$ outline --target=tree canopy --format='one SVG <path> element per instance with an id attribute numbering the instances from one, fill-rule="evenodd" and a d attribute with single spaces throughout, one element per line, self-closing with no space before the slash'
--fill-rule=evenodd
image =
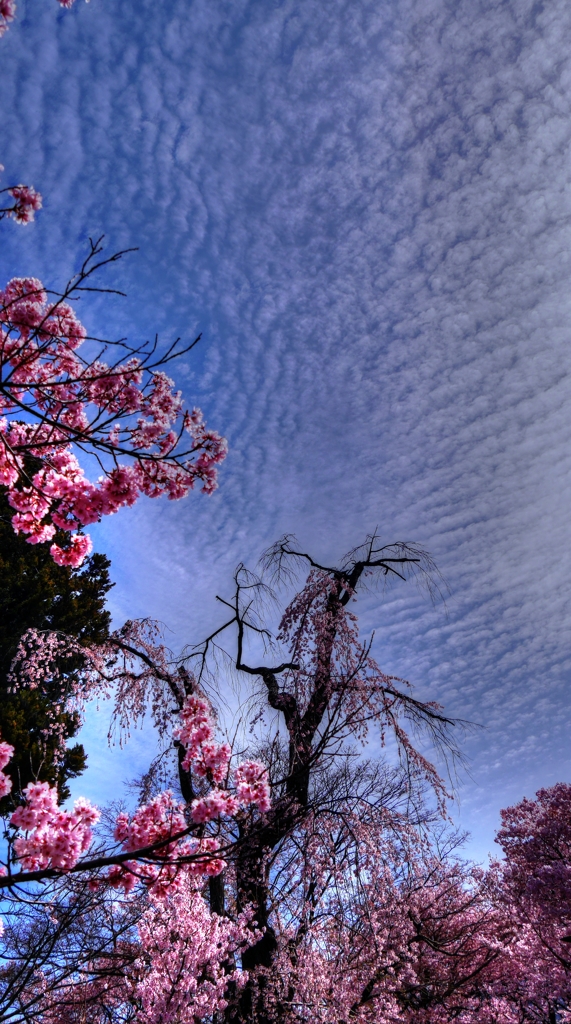
<path id="1" fill-rule="evenodd" d="M 77 668 L 77 660 L 67 658 L 63 676 L 58 680 L 47 681 L 41 689 L 20 688 L 13 693 L 8 676 L 22 633 L 31 628 L 61 632 L 73 637 L 81 644 L 100 644 L 109 633 L 110 614 L 105 605 L 106 596 L 113 585 L 109 575 L 110 560 L 103 554 L 92 554 L 80 569 L 56 564 L 46 544 L 30 545 L 25 538 L 14 533 L 11 523 L 11 513 L 5 495 L 0 495 L 0 736 L 18 750 L 8 770 L 13 782 L 13 793 L 18 793 L 33 779 L 45 780 L 57 786 L 61 800 L 68 796 L 67 781 L 79 775 L 85 768 L 86 756 L 82 745 L 77 743 L 67 748 L 61 761 L 54 759 L 56 748 L 53 731 L 63 730 L 64 739 L 71 739 L 76 733 L 79 723 L 77 716 L 65 708 L 66 677 Z M 7 797 L 2 802 L 6 808 L 13 797 Z"/>

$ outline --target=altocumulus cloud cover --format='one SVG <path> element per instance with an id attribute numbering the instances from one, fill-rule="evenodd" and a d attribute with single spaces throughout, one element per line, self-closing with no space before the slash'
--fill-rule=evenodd
<path id="1" fill-rule="evenodd" d="M 432 552 L 449 583 L 448 614 L 407 587 L 363 602 L 363 619 L 383 669 L 410 679 L 420 695 L 444 702 L 447 711 L 487 726 L 466 742 L 472 775 L 461 784 L 461 823 L 472 830 L 476 857 L 490 849 L 500 807 L 570 775 L 568 649 L 571 474 L 570 278 L 571 218 L 571 9 L 565 0 L 302 0 L 138 0 L 95 0 L 65 13 L 39 0 L 19 0 L 19 18 L 2 41 L 2 158 L 8 179 L 32 182 L 46 197 L 45 207 L 32 228 L 3 225 L 2 278 L 31 273 L 55 285 L 78 264 L 88 235 L 106 234 L 110 247 L 139 246 L 118 274 L 129 299 L 88 303 L 82 316 L 94 332 L 111 336 L 205 336 L 198 355 L 177 371 L 180 385 L 229 439 L 231 450 L 216 497 L 138 507 L 97 528 L 96 543 L 114 559 L 116 617 L 155 614 L 173 629 L 173 647 L 201 637 L 218 615 L 213 596 L 226 590 L 236 561 L 252 563 L 270 542 L 290 530 L 321 559 L 333 561 L 377 525 L 384 540 L 416 540 Z M 92 771 L 107 770 L 93 742 Z M 102 730 L 93 720 L 86 733 L 95 739 Z"/>

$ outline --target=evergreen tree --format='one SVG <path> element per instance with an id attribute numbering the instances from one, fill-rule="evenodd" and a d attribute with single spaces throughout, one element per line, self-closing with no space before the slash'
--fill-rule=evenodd
<path id="1" fill-rule="evenodd" d="M 87 764 L 83 746 L 77 743 L 69 747 L 61 763 L 54 762 L 55 740 L 44 737 L 48 719 L 53 722 L 54 710 L 62 695 L 57 685 L 47 694 L 25 688 L 11 694 L 7 676 L 21 636 L 29 628 L 61 631 L 89 644 L 101 642 L 108 634 L 111 614 L 105 609 L 105 596 L 113 585 L 109 577 L 110 562 L 105 555 L 94 554 L 78 569 L 57 565 L 51 557 L 48 544 L 31 545 L 21 536 L 15 535 L 11 523 L 11 511 L 3 494 L 0 498 L 0 737 L 14 746 L 17 752 L 8 770 L 13 782 L 13 793 L 1 801 L 0 811 L 6 811 L 13 803 L 13 796 L 33 779 L 47 781 L 58 788 L 62 800 L 70 794 L 66 781 L 81 774 Z M 58 716 L 65 738 L 70 740 L 79 728 L 77 716 L 64 712 Z M 65 667 L 67 674 L 78 668 L 69 660 Z"/>

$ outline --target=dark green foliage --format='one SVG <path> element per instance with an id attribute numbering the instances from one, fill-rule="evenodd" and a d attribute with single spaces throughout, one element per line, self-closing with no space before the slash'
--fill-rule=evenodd
<path id="1" fill-rule="evenodd" d="M 16 746 L 16 755 L 6 770 L 13 780 L 13 794 L 0 802 L 0 811 L 6 812 L 13 803 L 13 798 L 32 778 L 57 784 L 62 800 L 70 794 L 66 782 L 84 771 L 86 759 L 83 747 L 78 743 L 68 749 L 63 763 L 56 766 L 53 761 L 54 741 L 46 740 L 44 732 L 49 721 L 48 710 L 62 698 L 61 687 L 55 686 L 47 695 L 35 690 L 21 690 L 13 694 L 8 692 L 7 676 L 21 636 L 29 628 L 58 630 L 73 636 L 81 642 L 99 643 L 108 635 L 111 614 L 105 609 L 105 596 L 112 586 L 109 576 L 109 560 L 102 554 L 92 555 L 79 570 L 56 565 L 49 554 L 49 544 L 31 545 L 14 533 L 10 523 L 11 513 L 4 496 L 0 496 L 0 738 Z M 74 736 L 79 724 L 75 716 L 65 713 L 58 716 L 66 740 Z M 68 663 L 65 667 L 69 672 L 78 667 Z"/>

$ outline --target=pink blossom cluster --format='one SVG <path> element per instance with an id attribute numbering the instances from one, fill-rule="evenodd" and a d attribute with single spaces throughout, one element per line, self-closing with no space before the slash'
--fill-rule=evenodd
<path id="1" fill-rule="evenodd" d="M 352 842 L 344 842 L 335 816 L 318 819 L 298 836 L 298 866 L 289 859 L 290 898 L 279 899 L 278 951 L 268 988 L 268 1020 L 279 1020 L 283 1004 L 303 1009 L 298 1018 L 320 1024 L 333 1024 L 349 1020 L 371 1024 L 510 1024 L 528 1019 L 512 1013 L 502 994 L 502 985 L 509 976 L 509 928 L 504 910 L 493 906 L 483 884 L 483 872 L 437 856 L 419 832 L 403 820 L 403 832 L 392 817 L 392 840 L 380 821 L 363 807 L 361 813 L 350 817 Z M 300 873 L 292 886 L 291 868 Z M 276 871 L 286 867 L 278 858 Z"/>
<path id="2" fill-rule="evenodd" d="M 184 853 L 194 852 L 195 848 L 186 843 L 179 842 L 180 836 L 188 833 L 188 826 L 183 812 L 185 807 L 174 800 L 171 791 L 160 794 L 148 803 L 139 807 L 131 819 L 126 812 L 120 813 L 116 820 L 114 835 L 128 853 L 155 847 L 148 851 L 145 863 L 126 862 L 111 868 L 107 876 L 107 882 L 116 887 L 121 887 L 127 894 L 141 880 L 152 886 L 155 893 L 165 892 L 176 879 L 179 873 L 177 859 Z"/>
<path id="3" fill-rule="evenodd" d="M 226 863 L 215 855 L 219 843 L 212 837 L 177 841 L 188 832 L 183 805 L 177 803 L 170 793 L 164 793 L 140 808 L 131 819 L 125 814 L 118 814 L 114 837 L 138 859 L 114 866 L 105 881 L 129 893 L 138 881 L 145 881 L 150 903 L 139 924 L 139 957 L 126 973 L 122 982 L 110 991 L 105 983 L 96 992 L 106 1007 L 125 998 L 139 1005 L 142 1024 L 192 1024 L 226 1008 L 229 987 L 235 994 L 247 981 L 247 974 L 232 966 L 232 957 L 261 936 L 251 926 L 251 912 L 241 913 L 235 921 L 211 913 L 201 893 L 202 877 L 221 872 Z M 66 872 L 75 866 L 91 843 L 91 830 L 100 813 L 85 800 L 76 801 L 73 811 L 62 811 L 57 804 L 57 791 L 45 783 L 30 783 L 24 791 L 26 803 L 12 814 L 10 824 L 27 834 L 14 840 L 13 849 L 25 870 L 59 869 Z M 45 1015 L 39 1001 L 37 1020 L 68 1020 L 48 1001 Z M 0 767 L 4 768 L 13 754 L 13 748 L 3 741 L 0 745 Z M 147 847 L 166 838 L 168 842 L 151 852 Z M 97 890 L 101 883 L 92 878 L 90 888 Z M 80 992 L 85 995 L 80 974 Z M 65 1005 L 72 1008 L 73 999 Z"/>
<path id="4" fill-rule="evenodd" d="M 247 980 L 247 972 L 237 969 L 235 961 L 245 948 L 257 941 L 261 934 L 252 927 L 250 912 L 240 913 L 234 920 L 211 913 L 202 892 L 203 887 L 190 877 L 179 888 L 159 896 L 151 891 L 137 926 L 138 935 L 127 940 L 115 936 L 111 950 L 107 948 L 73 976 L 71 985 L 66 971 L 62 987 L 45 969 L 35 971 L 25 993 L 26 1006 L 32 1008 L 34 1024 L 99 1024 L 133 1019 L 133 1008 L 139 1024 L 190 1024 L 218 1020 L 231 999 L 235 999 Z M 120 919 L 122 901 L 114 901 L 112 910 L 107 910 L 115 927 Z"/>
<path id="5" fill-rule="evenodd" d="M 144 863 L 126 862 L 111 869 L 107 877 L 108 882 L 129 892 L 138 881 L 144 881 L 150 888 L 150 892 L 158 897 L 164 896 L 172 888 L 177 888 L 185 878 L 217 875 L 225 868 L 225 862 L 217 853 L 220 844 L 214 837 L 188 838 L 189 826 L 184 813 L 186 807 L 174 799 L 171 791 L 165 791 L 139 808 L 132 817 L 122 811 L 116 819 L 115 836 L 126 852 L 146 851 Z"/>
<path id="6" fill-rule="evenodd" d="M 186 807 L 174 799 L 168 790 L 140 807 L 131 818 L 125 811 L 117 815 L 114 835 L 125 851 L 140 856 L 145 850 L 142 863 L 133 861 L 120 864 L 110 870 L 107 881 L 130 891 L 138 881 L 146 882 L 154 893 L 165 893 L 179 878 L 181 865 L 184 865 L 184 875 L 200 877 L 215 875 L 224 870 L 225 862 L 217 853 L 220 844 L 214 837 L 188 838 L 189 828 L 184 812 Z M 83 798 L 76 800 L 72 812 L 59 808 L 57 790 L 45 782 L 32 782 L 24 790 L 25 804 L 14 811 L 10 819 L 11 825 L 26 833 L 25 837 L 17 837 L 13 844 L 14 852 L 25 870 L 33 871 L 51 868 L 70 870 L 88 849 L 92 839 L 92 827 L 99 819 L 100 811 Z M 3 741 L 0 745 L 0 766 L 5 768 L 15 749 Z M 3 796 L 11 790 L 11 780 L 0 771 L 0 791 Z"/>
<path id="7" fill-rule="evenodd" d="M 42 206 L 42 196 L 31 186 L 21 184 L 0 189 L 0 195 L 8 194 L 15 201 L 12 206 L 0 207 L 0 220 L 4 217 L 12 217 L 19 223 L 25 224 L 33 221 L 34 215 Z M 9 22 L 14 19 L 16 7 L 14 0 L 0 0 L 0 36 L 6 31 Z M 0 165 L 0 172 L 4 170 L 4 166 Z"/>
<path id="8" fill-rule="evenodd" d="M 57 790 L 44 782 L 32 782 L 24 790 L 26 803 L 14 811 L 9 821 L 12 825 L 26 832 L 26 837 L 14 839 L 14 850 L 24 869 L 32 871 L 45 868 L 57 868 L 67 871 L 74 866 L 89 847 L 92 839 L 91 827 L 99 820 L 99 811 L 83 798 L 76 800 L 72 811 L 65 811 L 58 807 Z"/>
<path id="9" fill-rule="evenodd" d="M 183 497 L 200 481 L 206 494 L 216 489 L 217 466 L 226 456 L 226 443 L 217 433 L 206 430 L 200 410 L 184 411 L 180 392 L 173 391 L 173 382 L 161 369 L 148 369 L 137 357 L 111 366 L 98 359 L 86 362 L 78 353 L 87 333 L 66 301 L 50 302 L 41 282 L 34 278 L 13 279 L 0 294 L 0 368 L 4 382 L 0 402 L 0 484 L 7 488 L 9 502 L 14 510 L 13 527 L 33 544 L 53 540 L 57 528 L 72 534 L 66 547 L 54 543 L 50 550 L 57 564 L 79 566 L 91 549 L 91 540 L 81 533 L 82 528 L 133 504 L 143 494 L 151 498 L 166 494 L 172 501 Z M 110 464 L 96 481 L 89 480 L 72 451 L 74 443 L 97 456 L 99 466 L 105 456 Z M 41 461 L 41 467 L 29 478 L 26 473 L 26 457 Z M 184 434 L 190 438 L 186 448 L 181 447 Z M 27 202 L 31 204 L 31 190 L 26 191 Z"/>
<path id="10" fill-rule="evenodd" d="M 529 918 L 541 919 L 543 927 L 554 925 L 571 932 L 571 784 L 560 783 L 548 789 L 538 790 L 535 800 L 525 799 L 518 804 L 501 811 L 502 825 L 495 840 L 502 846 L 508 861 L 503 870 L 503 883 L 512 896 Z"/>
<path id="11" fill-rule="evenodd" d="M 327 1024 L 348 1020 L 386 1024 L 512 1024 L 555 1021 L 567 1024 L 571 1015 L 571 927 L 569 875 L 571 860 L 571 785 L 559 784 L 502 812 L 502 827 L 497 837 L 507 857 L 484 870 L 445 854 L 432 841 L 404 819 L 400 824 L 388 809 L 385 824 L 365 809 L 349 817 L 351 842 L 332 815 L 308 820 L 296 838 L 294 857 L 286 847 L 273 864 L 276 874 L 286 873 L 288 886 L 281 886 L 272 922 L 278 938 L 278 952 L 268 984 L 267 1020 L 289 1019 L 283 1003 L 300 1013 L 295 1019 Z"/>
<path id="12" fill-rule="evenodd" d="M 224 781 L 227 775 L 231 752 L 228 744 L 217 745 L 214 741 L 214 725 L 208 700 L 191 694 L 185 701 L 180 713 L 181 725 L 175 729 L 173 735 L 187 751 L 181 766 L 187 771 L 192 766 L 196 774 L 218 784 Z"/>
<path id="13" fill-rule="evenodd" d="M 12 780 L 1 770 L 7 765 L 14 753 L 14 747 L 3 741 L 0 744 L 0 798 L 5 796 L 12 790 Z"/>
<path id="14" fill-rule="evenodd" d="M 271 805 L 270 800 L 270 790 L 267 769 L 257 761 L 244 761 L 234 771 L 234 778 L 236 789 L 236 797 L 242 806 L 255 805 L 263 813 L 269 811 Z"/>
<path id="15" fill-rule="evenodd" d="M 230 817 L 235 815 L 240 807 L 255 806 L 262 813 L 267 812 L 271 807 L 270 790 L 266 768 L 260 762 L 243 762 L 236 770 L 235 775 L 237 782 L 235 795 L 223 789 L 213 788 L 206 796 L 195 799 L 191 806 L 191 815 L 194 822 L 203 824 L 218 818 L 226 816 Z M 243 768 L 244 772 L 240 774 Z"/>
<path id="16" fill-rule="evenodd" d="M 15 201 L 14 205 L 8 212 L 8 216 L 11 216 L 17 223 L 26 224 L 33 221 L 35 213 L 41 209 L 42 205 L 42 195 L 32 187 L 21 184 L 9 189 L 9 193 Z M 10 0 L 0 0 L 0 3 L 10 2 Z"/>
<path id="17" fill-rule="evenodd" d="M 42 284 L 34 278 L 14 278 L 0 294 L 0 368 L 4 382 L 0 402 L 0 482 L 8 489 L 8 500 L 15 513 L 11 521 L 15 531 L 26 536 L 31 545 L 51 541 L 59 528 L 73 535 L 67 548 L 53 543 L 50 551 L 57 564 L 79 566 L 91 549 L 91 541 L 76 530 L 134 504 L 141 494 L 153 499 L 166 494 L 172 501 L 185 497 L 198 479 L 208 495 L 216 488 L 217 465 L 226 457 L 226 442 L 216 433 L 206 429 L 200 410 L 183 411 L 181 393 L 173 390 L 173 381 L 161 370 L 146 371 L 139 357 L 111 367 L 99 359 L 86 361 L 77 353 L 87 334 L 71 306 L 63 301 L 50 302 Z M 75 442 L 100 457 L 106 455 L 112 463 L 96 481 L 89 480 L 71 449 Z M 25 461 L 27 456 L 41 461 L 41 467 L 29 479 Z M 32 204 L 32 189 L 18 195 L 20 204 Z M 189 449 L 179 454 L 182 434 L 190 436 Z M 26 422 L 20 419 L 24 410 L 28 415 Z"/>
<path id="18" fill-rule="evenodd" d="M 227 779 L 231 752 L 228 744 L 216 745 L 211 711 L 207 699 L 190 695 L 185 701 L 181 715 L 182 724 L 175 734 L 180 742 L 187 744 L 187 764 L 212 785 L 209 792 L 193 801 L 190 808 L 176 801 L 170 791 L 164 792 L 138 808 L 133 816 L 123 811 L 117 816 L 114 835 L 125 853 L 134 853 L 134 859 L 112 868 L 106 881 L 130 891 L 138 881 L 143 881 L 153 892 L 166 891 L 183 876 L 202 877 L 216 875 L 224 869 L 225 863 L 219 853 L 219 841 L 213 836 L 195 836 L 191 834 L 195 825 L 202 825 L 224 816 L 233 817 L 241 807 L 255 806 L 263 813 L 270 809 L 270 792 L 267 769 L 257 761 L 247 761 L 237 767 L 234 774 L 235 794 L 215 784 Z M 78 800 L 71 812 L 58 807 L 57 791 L 44 782 L 33 782 L 24 789 L 25 804 L 15 810 L 10 819 L 12 825 L 26 833 L 25 837 L 18 836 L 13 843 L 15 854 L 27 871 L 54 868 L 69 870 L 88 849 L 92 837 L 91 826 L 99 819 L 99 811 L 84 800 Z M 66 648 L 66 639 L 50 633 L 47 638 L 30 630 L 21 652 L 26 666 L 26 650 L 31 662 L 29 686 L 36 687 L 42 675 L 39 665 L 34 668 L 34 657 L 42 656 L 51 665 Z M 6 765 L 14 753 L 10 744 L 0 743 L 0 769 Z M 10 790 L 11 780 L 0 771 L 0 790 L 3 796 Z"/>
<path id="19" fill-rule="evenodd" d="M 236 814 L 239 808 L 239 802 L 234 795 L 225 790 L 214 788 L 207 796 L 195 799 L 192 804 L 191 808 L 192 820 L 198 824 L 204 824 L 215 819 L 225 816 L 232 816 Z"/>
<path id="20" fill-rule="evenodd" d="M 184 806 L 176 801 L 168 790 L 139 808 L 132 817 L 123 811 L 116 820 L 115 837 L 127 852 L 153 847 L 148 856 L 161 864 L 148 863 L 134 870 L 133 865 L 127 864 L 111 871 L 110 880 L 128 890 L 133 887 L 137 878 L 143 878 L 155 887 L 169 885 L 176 879 L 180 862 L 186 860 L 186 872 L 195 875 L 216 875 L 225 867 L 224 861 L 215 855 L 219 845 L 213 837 L 183 839 L 190 832 Z M 241 807 L 255 806 L 263 813 L 270 809 L 270 792 L 267 769 L 256 761 L 247 761 L 238 766 L 234 774 L 236 790 L 234 794 L 216 784 L 227 779 L 231 751 L 228 744 L 218 745 L 214 739 L 214 726 L 210 706 L 207 699 L 192 694 L 186 698 L 180 714 L 182 724 L 174 730 L 174 737 L 187 749 L 183 765 L 186 771 L 193 768 L 199 776 L 214 784 L 209 793 L 193 800 L 190 811 L 191 822 L 202 825 L 224 816 L 233 817 Z"/>
<path id="21" fill-rule="evenodd" d="M 148 847 L 164 839 L 170 839 L 188 831 L 188 827 L 184 814 L 184 805 L 175 801 L 170 791 L 166 791 L 139 808 L 131 819 L 126 812 L 122 812 L 117 816 L 114 835 L 126 851 L 132 851 Z M 155 855 L 166 858 L 174 852 L 176 839 L 157 849 Z"/>
<path id="22" fill-rule="evenodd" d="M 559 783 L 555 786 L 537 791 L 535 800 L 525 799 L 501 812 L 502 826 L 496 838 L 505 855 L 505 861 L 493 864 L 488 875 L 488 883 L 496 903 L 504 905 L 512 923 L 517 923 L 515 940 L 511 950 L 512 976 L 519 974 L 528 1000 L 543 1008 L 544 1019 L 548 1019 L 550 1006 L 568 1012 L 560 1016 L 561 1021 L 571 1019 L 571 957 L 569 953 L 571 941 L 571 784 Z"/>
<path id="23" fill-rule="evenodd" d="M 181 767 L 186 770 L 193 769 L 199 777 L 206 777 L 211 783 L 220 784 L 227 778 L 231 752 L 229 744 L 218 745 L 214 739 L 214 725 L 209 704 L 204 698 L 192 695 L 187 697 L 180 713 L 182 723 L 174 732 L 174 736 L 187 751 Z M 270 809 L 270 792 L 267 769 L 258 762 L 250 761 L 239 765 L 234 772 L 235 796 L 223 789 L 215 788 L 206 796 L 194 800 L 192 806 L 192 818 L 198 823 L 204 823 L 222 816 L 233 816 L 241 806 L 255 805 L 263 814 Z"/>
<path id="24" fill-rule="evenodd" d="M 229 986 L 239 990 L 248 978 L 246 973 L 232 967 L 233 956 L 260 937 L 250 926 L 248 914 L 241 914 L 236 921 L 212 914 L 192 879 L 187 879 L 179 890 L 170 892 L 167 899 L 153 899 L 138 927 L 142 953 L 135 965 L 135 996 L 141 1008 L 138 1018 L 144 1024 L 192 1024 L 200 1020 L 209 1020 L 227 1007 Z"/>

